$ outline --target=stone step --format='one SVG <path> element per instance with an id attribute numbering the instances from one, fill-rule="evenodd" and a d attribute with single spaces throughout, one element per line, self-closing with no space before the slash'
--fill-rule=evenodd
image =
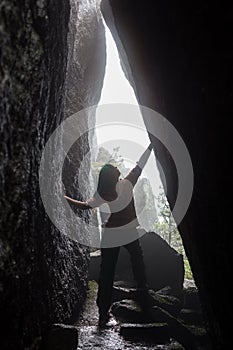
<path id="1" fill-rule="evenodd" d="M 183 322 L 187 324 L 200 325 L 204 324 L 203 316 L 202 313 L 195 310 L 189 309 L 184 309 L 186 308 L 182 309 L 179 315 L 179 319 L 180 317 L 183 321 Z"/>
<path id="2" fill-rule="evenodd" d="M 173 315 L 177 315 L 180 311 L 182 306 L 180 300 L 176 297 L 175 296 L 158 293 L 153 290 L 149 290 L 147 294 L 140 292 L 135 288 L 129 288 L 114 286 L 113 289 L 113 301 L 119 301 L 129 299 L 136 301 L 140 303 L 147 303 L 148 307 L 158 306 L 173 314 Z"/>
<path id="3" fill-rule="evenodd" d="M 137 323 L 144 323 L 153 322 L 153 318 L 149 318 L 147 314 L 143 312 L 141 306 L 136 301 L 127 299 L 117 302 L 116 302 L 112 305 L 111 310 L 112 313 L 116 318 L 117 319 L 122 322 Z"/>
<path id="4" fill-rule="evenodd" d="M 121 325 L 120 329 L 120 333 L 125 339 L 130 340 L 147 341 L 152 342 L 158 344 L 163 344 L 169 342 L 170 339 L 168 325 L 165 323 L 153 323 L 141 324 L 125 323 Z"/>

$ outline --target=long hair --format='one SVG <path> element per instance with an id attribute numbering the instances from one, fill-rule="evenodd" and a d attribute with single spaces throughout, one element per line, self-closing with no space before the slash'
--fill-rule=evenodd
<path id="1" fill-rule="evenodd" d="M 119 173 L 118 175 L 116 169 L 113 165 L 109 164 L 105 164 L 101 169 L 99 175 L 97 190 L 94 196 L 95 197 L 100 196 L 104 199 L 110 201 L 108 200 L 113 200 L 117 198 L 116 185 L 118 181 Z"/>

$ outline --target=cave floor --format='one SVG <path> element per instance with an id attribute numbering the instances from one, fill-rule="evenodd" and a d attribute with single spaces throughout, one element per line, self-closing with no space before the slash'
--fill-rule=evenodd
<path id="1" fill-rule="evenodd" d="M 120 334 L 120 328 L 119 324 L 113 325 L 102 330 L 99 330 L 98 325 L 98 309 L 96 303 L 96 299 L 98 284 L 92 281 L 89 284 L 89 288 L 87 297 L 85 305 L 83 311 L 77 324 L 79 331 L 79 345 L 77 350 L 108 350 L 112 349 L 119 350 L 153 350 L 183 350 L 184 348 L 177 342 L 172 340 L 166 344 L 152 344 L 145 342 L 135 342 L 131 340 L 125 340 Z"/>

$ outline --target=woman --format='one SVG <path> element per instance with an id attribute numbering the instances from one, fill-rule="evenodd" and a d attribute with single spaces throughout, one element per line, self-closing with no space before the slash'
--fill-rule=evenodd
<path id="1" fill-rule="evenodd" d="M 85 202 L 79 201 L 66 196 L 64 197 L 69 201 L 77 205 L 79 209 L 90 209 L 98 207 L 104 203 L 108 203 L 110 210 L 110 215 L 107 221 L 104 225 L 104 230 L 101 245 L 101 263 L 97 301 L 99 309 L 99 325 L 104 326 L 107 322 L 109 318 L 109 310 L 111 305 L 112 291 L 114 278 L 114 274 L 120 247 L 123 246 L 127 249 L 130 255 L 134 277 L 137 283 L 138 290 L 147 290 L 145 269 L 142 250 L 138 239 L 138 235 L 136 227 L 139 226 L 136 214 L 133 193 L 133 189 L 150 155 L 152 145 L 150 144 L 137 163 L 137 164 L 124 179 L 119 181 L 120 172 L 117 167 L 110 164 L 105 164 L 100 171 L 97 190 L 94 196 Z"/>

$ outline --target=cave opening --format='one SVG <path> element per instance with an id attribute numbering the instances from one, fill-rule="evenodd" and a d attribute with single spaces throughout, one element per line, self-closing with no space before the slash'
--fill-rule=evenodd
<path id="1" fill-rule="evenodd" d="M 127 149 L 131 145 L 126 141 L 130 132 L 131 136 L 131 140 L 133 139 L 143 147 L 149 144 L 150 140 L 145 125 L 138 103 L 134 88 L 127 78 L 126 74 L 123 70 L 121 61 L 116 43 L 112 34 L 103 17 L 102 18 L 105 30 L 106 50 L 106 62 L 104 78 L 99 102 L 96 111 L 96 124 L 100 123 L 102 110 L 101 105 L 109 105 L 109 112 L 111 113 L 112 104 L 132 104 L 138 107 L 139 112 L 134 115 L 144 130 L 140 133 L 131 127 L 116 125 L 110 125 L 103 128 L 96 127 L 96 135 L 97 151 L 93 168 L 95 187 L 97 186 L 97 178 L 96 174 L 100 169 L 104 162 L 111 162 L 118 166 L 123 176 L 126 176 L 135 163 L 129 157 Z M 166 182 L 161 180 L 161 176 L 165 179 L 161 166 L 159 171 L 154 155 L 149 158 L 142 175 L 142 179 L 136 184 L 134 193 L 136 208 L 136 212 L 139 213 L 142 207 L 146 205 L 150 207 L 141 218 L 139 214 L 139 220 L 140 226 L 148 232 L 155 232 L 161 236 L 167 243 L 179 253 L 183 255 L 185 275 L 185 280 L 194 284 L 193 276 L 188 259 L 186 255 L 182 240 L 170 208 L 166 195 Z M 100 234 L 101 236 L 101 210 L 97 211 Z M 104 206 L 104 212 L 108 211 L 107 206 Z M 140 152 L 140 147 L 137 155 L 139 158 Z M 147 176 L 152 172 L 154 176 Z"/>
<path id="2" fill-rule="evenodd" d="M 41 199 L 38 172 L 44 147 L 52 131 L 72 114 L 99 103 L 105 68 L 105 49 L 104 30 L 100 12 L 104 13 L 105 19 L 117 43 L 125 76 L 131 84 L 140 103 L 155 109 L 159 106 L 159 111 L 176 126 L 189 148 L 195 171 L 195 186 L 191 204 L 179 228 L 191 263 L 203 310 L 204 321 L 215 349 L 232 348 L 230 319 L 232 311 L 232 289 L 228 287 L 232 263 L 232 245 L 229 240 L 229 225 L 218 203 L 225 203 L 225 192 L 218 189 L 229 188 L 229 154 L 223 150 L 227 140 L 231 140 L 229 112 L 232 108 L 232 94 L 230 76 L 232 65 L 232 51 L 230 33 L 231 9 L 214 6 L 212 2 L 179 5 L 171 1 L 167 3 L 150 1 L 144 6 L 132 0 L 122 1 L 112 0 L 30 1 L 11 2 L 7 0 L 1 5 L 2 58 L 0 64 L 2 77 L 1 92 L 1 142 L 3 146 L 0 172 L 2 181 L 1 194 L 1 254 L 0 313 L 4 336 L 2 340 L 4 349 L 39 349 L 42 335 L 52 332 L 57 340 L 58 322 L 64 322 L 66 327 L 60 327 L 61 333 L 71 331 L 66 326 L 68 321 L 75 318 L 84 305 L 89 261 L 89 249 L 61 232 L 49 218 Z M 80 163 L 92 146 L 87 137 L 83 137 L 74 147 L 72 156 L 68 159 L 72 169 L 64 174 L 66 179 L 65 188 L 69 195 L 82 200 L 89 197 L 89 169 L 91 162 L 87 159 L 81 191 L 76 176 Z M 55 194 L 54 199 L 58 199 L 54 212 L 59 219 L 63 211 L 56 167 L 51 166 L 51 174 L 56 180 L 51 182 L 51 177 L 47 176 L 50 186 L 48 194 Z M 160 155 L 172 188 L 167 191 L 169 200 L 176 196 L 173 182 L 174 170 L 165 152 L 161 148 Z M 114 33 L 114 26 L 120 37 L 133 72 L 129 71 Z M 89 234 L 86 220 L 74 228 L 81 237 Z M 89 115 L 79 127 L 94 126 L 95 113 Z M 189 312 L 178 312 L 176 308 L 175 315 L 187 321 L 190 316 Z M 92 333 L 84 332 L 87 338 L 92 339 Z M 87 331 L 90 327 L 91 314 L 87 322 Z M 116 343 L 118 348 L 124 348 L 124 344 Z M 216 159 L 221 161 L 216 170 Z M 196 289 L 192 296 L 199 296 Z M 115 146 L 116 157 L 120 153 Z M 192 309 L 200 314 L 200 308 Z M 122 35 L 127 27 L 127 36 Z M 108 7 L 112 8 L 112 19 Z M 77 341 L 76 327 L 74 337 Z"/>

